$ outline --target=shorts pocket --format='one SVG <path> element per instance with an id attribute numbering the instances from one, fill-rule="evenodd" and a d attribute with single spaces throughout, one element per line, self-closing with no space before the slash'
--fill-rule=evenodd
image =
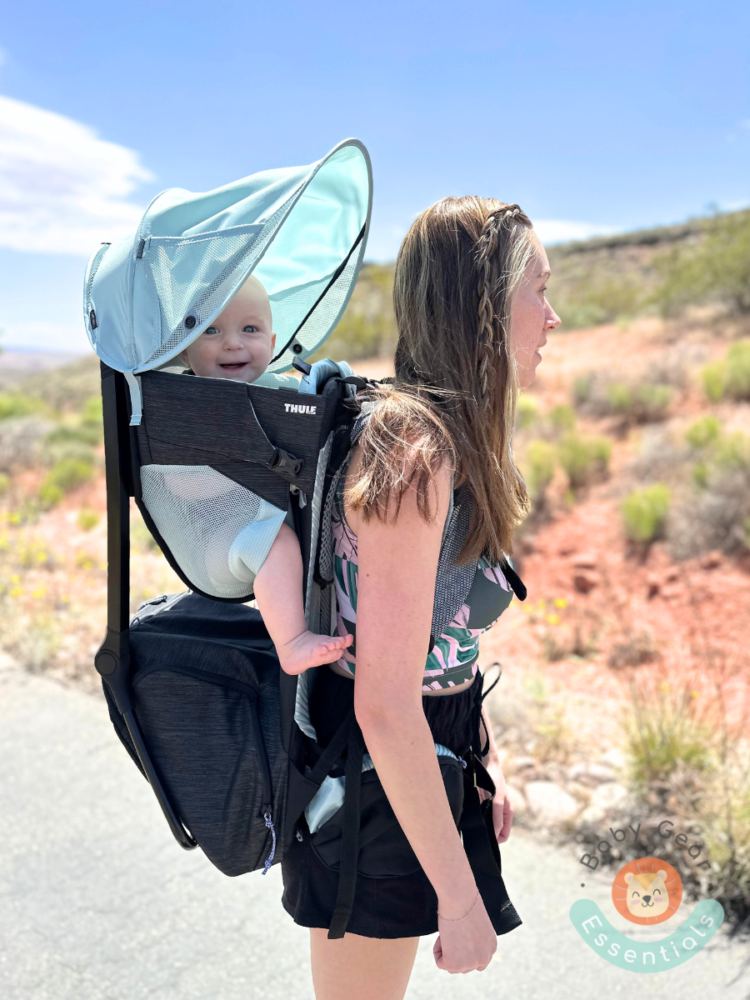
<path id="1" fill-rule="evenodd" d="M 360 875 L 375 878 L 389 878 L 410 875 L 422 870 L 420 864 L 395 815 L 375 769 L 363 773 L 361 778 L 359 851 L 357 869 Z M 318 859 L 330 869 L 338 871 L 342 836 L 343 806 L 310 836 L 311 847 Z M 457 827 L 463 810 L 464 788 L 463 766 L 456 758 L 440 755 L 438 760 L 452 814 Z"/>

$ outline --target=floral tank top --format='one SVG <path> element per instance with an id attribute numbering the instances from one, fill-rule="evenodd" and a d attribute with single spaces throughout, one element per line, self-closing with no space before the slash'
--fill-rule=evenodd
<path id="1" fill-rule="evenodd" d="M 480 557 L 473 582 L 464 604 L 436 641 L 426 660 L 422 690 L 427 691 L 453 687 L 473 678 L 478 668 L 479 636 L 493 625 L 515 596 L 510 584 L 499 565 L 493 565 Z M 341 485 L 333 498 L 331 519 L 337 612 L 337 635 L 353 634 L 354 639 L 336 663 L 353 676 L 355 671 L 357 598 L 358 582 L 357 537 L 346 520 Z"/>

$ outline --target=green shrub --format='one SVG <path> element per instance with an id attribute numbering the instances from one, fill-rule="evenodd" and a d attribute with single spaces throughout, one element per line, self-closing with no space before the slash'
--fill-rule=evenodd
<path id="1" fill-rule="evenodd" d="M 659 483 L 635 490 L 623 501 L 621 509 L 625 529 L 627 537 L 638 542 L 651 542 L 661 534 L 669 511 L 670 491 L 666 485 Z"/>
<path id="2" fill-rule="evenodd" d="M 594 372 L 589 372 L 575 377 L 573 383 L 573 391 L 574 405 L 579 406 L 587 402 L 590 398 L 593 386 L 594 376 Z"/>
<path id="3" fill-rule="evenodd" d="M 633 400 L 633 393 L 631 387 L 625 384 L 619 383 L 613 383 L 607 386 L 606 395 L 609 403 L 613 410 L 621 412 L 626 412 L 631 408 Z"/>
<path id="4" fill-rule="evenodd" d="M 707 488 L 709 481 L 709 468 L 707 462 L 697 462 L 692 468 L 692 478 L 693 482 L 697 488 L 702 490 Z"/>
<path id="5" fill-rule="evenodd" d="M 725 362 L 726 382 L 726 393 L 735 400 L 745 400 L 750 399 L 750 341 L 744 340 L 732 344 L 728 349 Z"/>
<path id="6" fill-rule="evenodd" d="M 39 491 L 39 499 L 41 506 L 45 509 L 49 509 L 57 505 L 63 498 L 64 494 L 62 489 L 58 486 L 46 480 L 42 484 Z"/>
<path id="7" fill-rule="evenodd" d="M 556 464 L 556 449 L 547 441 L 539 439 L 530 442 L 526 450 L 527 481 L 532 498 L 538 499 L 542 497 L 553 477 Z"/>
<path id="8" fill-rule="evenodd" d="M 722 302 L 735 315 L 746 315 L 750 313 L 750 212 L 746 211 L 717 216 L 706 224 L 704 237 L 696 243 L 675 247 L 655 259 L 654 266 L 660 280 L 652 298 L 664 316 L 677 316 L 688 306 L 709 301 Z"/>
<path id="9" fill-rule="evenodd" d="M 100 522 L 100 517 L 98 513 L 88 508 L 82 508 L 79 512 L 77 519 L 77 523 L 81 530 L 86 531 L 92 530 Z"/>
<path id="10" fill-rule="evenodd" d="M 102 439 L 101 429 L 96 426 L 83 423 L 77 426 L 60 425 L 46 437 L 46 441 L 51 444 L 81 443 L 90 447 L 99 444 Z"/>
<path id="11" fill-rule="evenodd" d="M 721 424 L 718 418 L 713 415 L 706 415 L 693 422 L 685 432 L 685 439 L 693 448 L 702 449 L 707 447 L 717 441 L 721 432 Z"/>
<path id="12" fill-rule="evenodd" d="M 651 383 L 646 383 L 636 386 L 625 383 L 612 383 L 607 386 L 606 391 L 607 400 L 613 412 L 621 414 L 634 422 L 649 422 L 663 418 L 673 397 L 673 391 L 670 386 Z"/>
<path id="13" fill-rule="evenodd" d="M 0 497 L 4 496 L 9 491 L 11 482 L 10 477 L 4 473 L 0 473 Z"/>
<path id="14" fill-rule="evenodd" d="M 723 361 L 718 361 L 707 364 L 702 370 L 701 377 L 703 391 L 710 401 L 715 403 L 720 402 L 724 395 L 726 390 L 727 378 L 726 367 Z"/>
<path id="15" fill-rule="evenodd" d="M 38 402 L 19 393 L 0 393 L 0 420 L 10 419 L 10 418 L 26 416 L 38 410 L 40 407 Z"/>
<path id="16" fill-rule="evenodd" d="M 576 423 L 576 415 L 572 407 L 567 404 L 559 404 L 552 408 L 548 414 L 548 419 L 551 425 L 556 431 L 565 432 L 574 430 Z"/>
<path id="17" fill-rule="evenodd" d="M 539 413 L 539 406 L 533 398 L 527 395 L 523 394 L 518 399 L 516 410 L 516 420 L 519 431 L 525 429 L 532 425 L 538 419 Z"/>
<path id="18" fill-rule="evenodd" d="M 103 422 L 103 407 L 101 395 L 96 395 L 87 399 L 84 405 L 81 416 L 82 424 L 90 426 L 94 426 L 101 430 Z"/>
<path id="19" fill-rule="evenodd" d="M 570 431 L 562 440 L 559 447 L 559 460 L 568 478 L 570 488 L 574 491 L 586 485 L 607 471 L 611 452 L 611 444 L 606 438 L 584 437 Z"/>
<path id="20" fill-rule="evenodd" d="M 45 507 L 51 507 L 60 501 L 65 494 L 79 487 L 92 478 L 94 471 L 93 464 L 79 459 L 67 458 L 59 461 L 55 464 L 45 478 L 40 488 L 39 499 Z"/>
<path id="21" fill-rule="evenodd" d="M 744 471 L 750 470 L 750 436 L 741 431 L 737 431 L 726 435 L 721 438 L 717 446 L 715 458 L 717 465 L 722 468 Z"/>

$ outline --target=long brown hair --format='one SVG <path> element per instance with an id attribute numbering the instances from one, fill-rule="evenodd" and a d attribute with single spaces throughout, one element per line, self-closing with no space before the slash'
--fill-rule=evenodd
<path id="1" fill-rule="evenodd" d="M 455 470 L 455 487 L 467 482 L 475 499 L 470 529 L 457 561 L 470 562 L 484 554 L 492 563 L 511 553 L 514 528 L 530 514 L 529 494 L 512 456 L 511 441 L 518 390 L 518 371 L 510 347 L 510 310 L 512 298 L 534 252 L 531 222 L 518 206 L 478 197 L 445 198 L 418 215 L 402 243 L 397 259 L 393 294 L 398 330 L 394 382 L 368 391 L 377 404 L 360 439 L 361 463 L 357 479 L 347 488 L 346 501 L 368 521 L 373 511 L 385 522 L 391 496 L 395 495 L 397 516 L 403 493 L 416 476 L 417 504 L 422 517 L 430 521 L 429 478 L 448 456 Z"/>

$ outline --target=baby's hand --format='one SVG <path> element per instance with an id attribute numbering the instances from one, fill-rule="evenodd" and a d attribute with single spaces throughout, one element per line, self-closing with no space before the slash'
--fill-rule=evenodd
<path id="1" fill-rule="evenodd" d="M 282 669 L 290 675 L 297 675 L 312 667 L 337 661 L 342 650 L 351 644 L 354 638 L 350 633 L 344 636 L 325 636 L 306 631 L 282 646 L 276 647 Z"/>

